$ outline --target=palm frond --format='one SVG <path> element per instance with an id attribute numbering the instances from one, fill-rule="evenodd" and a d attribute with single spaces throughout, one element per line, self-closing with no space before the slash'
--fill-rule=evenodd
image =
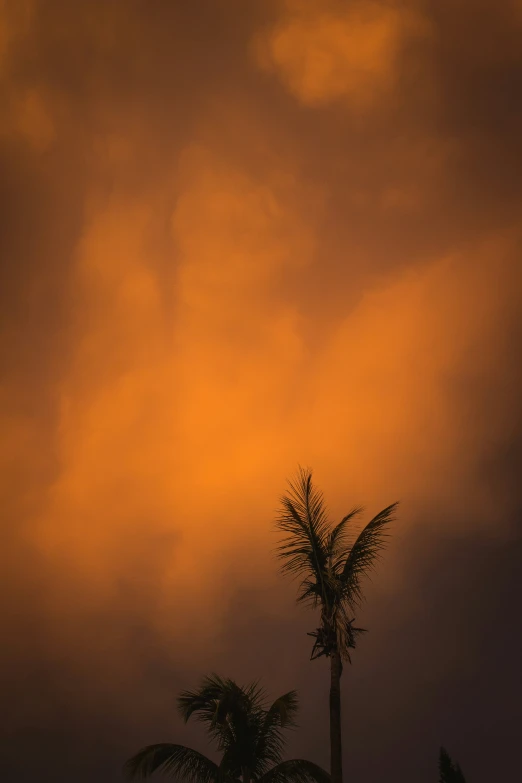
<path id="1" fill-rule="evenodd" d="M 387 527 L 395 518 L 395 513 L 398 503 L 394 503 L 383 510 L 369 522 L 358 536 L 349 553 L 340 576 L 343 584 L 343 600 L 352 608 L 360 605 L 363 599 L 362 586 L 362 579 L 372 570 L 384 547 L 388 538 Z"/>
<path id="2" fill-rule="evenodd" d="M 312 762 L 301 759 L 291 759 L 278 764 L 262 776 L 257 783 L 330 783 L 330 774 L 320 767 Z"/>
<path id="3" fill-rule="evenodd" d="M 291 691 L 277 698 L 268 710 L 264 711 L 256 748 L 257 772 L 263 774 L 271 766 L 281 761 L 282 755 L 286 742 L 282 730 L 295 727 L 295 719 L 298 709 L 297 691 Z"/>
<path id="4" fill-rule="evenodd" d="M 267 711 L 265 719 L 265 725 L 276 725 L 282 728 L 295 727 L 295 719 L 299 706 L 297 692 L 293 690 L 284 694 L 276 699 Z"/>
<path id="5" fill-rule="evenodd" d="M 276 527 L 287 535 L 280 541 L 277 551 L 278 557 L 283 560 L 282 571 L 297 576 L 315 579 L 320 585 L 328 559 L 327 541 L 330 530 L 323 494 L 312 484 L 312 471 L 299 468 L 297 477 L 289 482 L 289 490 L 281 497 L 280 510 L 276 519 Z"/>
<path id="6" fill-rule="evenodd" d="M 319 583 L 314 579 L 303 579 L 298 588 L 297 603 L 310 604 L 312 608 L 316 608 L 320 601 L 322 594 L 321 583 Z"/>
<path id="7" fill-rule="evenodd" d="M 246 686 L 241 689 L 246 694 L 248 709 L 254 711 L 260 709 L 262 710 L 267 698 L 267 693 L 264 687 L 261 686 L 259 681 L 257 680 Z"/>
<path id="8" fill-rule="evenodd" d="M 337 525 L 335 525 L 329 534 L 327 542 L 327 548 L 331 565 L 335 573 L 337 573 L 341 562 L 344 564 L 344 560 L 346 556 L 346 551 L 349 546 L 349 539 L 353 540 L 357 537 L 350 529 L 350 523 L 363 511 L 363 507 L 355 507 L 346 515 L 341 520 Z"/>
<path id="9" fill-rule="evenodd" d="M 182 692 L 177 700 L 178 709 L 185 723 L 197 712 L 197 719 L 202 722 L 214 723 L 222 715 L 231 704 L 238 704 L 245 701 L 245 695 L 242 689 L 233 681 L 229 679 L 224 679 L 215 674 L 213 674 L 204 678 L 198 690 L 194 691 L 187 690 Z"/>
<path id="10" fill-rule="evenodd" d="M 210 721 L 214 718 L 216 704 L 220 699 L 223 693 L 226 689 L 226 682 L 217 675 L 213 674 L 204 678 L 198 690 L 193 691 L 187 690 L 181 692 L 177 700 L 178 710 L 186 723 L 194 713 L 200 713 L 198 718 L 204 721 L 206 717 Z"/>
<path id="11" fill-rule="evenodd" d="M 130 779 L 144 779 L 159 770 L 178 779 L 184 783 L 215 783 L 219 781 L 224 781 L 224 776 L 215 763 L 200 753 L 190 748 L 181 745 L 165 743 L 146 746 L 125 763 L 124 772 L 125 776 Z"/>
<path id="12" fill-rule="evenodd" d="M 231 679 L 225 679 L 213 674 L 203 679 L 198 691 L 183 691 L 178 698 L 178 708 L 186 723 L 191 716 L 195 715 L 197 721 L 205 723 L 211 737 L 217 744 L 219 750 L 224 752 L 232 743 L 238 744 L 240 735 L 252 730 L 249 719 L 259 707 L 263 696 L 262 692 L 255 683 L 247 689 L 241 687 Z"/>

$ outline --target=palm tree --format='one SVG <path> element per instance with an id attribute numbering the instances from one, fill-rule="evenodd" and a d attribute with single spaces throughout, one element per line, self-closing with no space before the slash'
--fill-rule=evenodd
<path id="1" fill-rule="evenodd" d="M 279 542 L 277 553 L 283 562 L 281 571 L 300 579 L 297 601 L 320 608 L 320 626 L 310 634 L 314 639 L 311 660 L 324 655 L 330 658 L 330 730 L 331 776 L 332 783 L 342 783 L 341 701 L 340 682 L 344 661 L 351 662 L 350 651 L 355 648 L 358 636 L 366 630 L 353 626 L 353 611 L 361 605 L 363 599 L 362 580 L 373 568 L 386 542 L 388 525 L 393 519 L 397 503 L 390 505 L 373 518 L 356 538 L 353 532 L 353 520 L 362 510 L 355 507 L 335 525 L 330 522 L 322 493 L 312 484 L 312 471 L 299 468 L 297 477 L 289 482 L 289 487 L 282 499 L 275 526 L 286 535 Z"/>
<path id="2" fill-rule="evenodd" d="M 441 747 L 439 754 L 439 783 L 466 783 L 462 772 L 459 765 L 454 763 L 445 748 Z"/>
<path id="3" fill-rule="evenodd" d="M 265 692 L 255 683 L 242 688 L 232 680 L 213 675 L 204 679 L 198 691 L 183 691 L 178 698 L 178 709 L 186 723 L 192 715 L 204 724 L 211 740 L 215 743 L 221 756 L 219 764 L 191 748 L 178 744 L 162 743 L 145 747 L 126 763 L 124 770 L 129 779 L 144 778 L 159 770 L 173 776 L 181 783 L 280 783 L 330 783 L 330 775 L 316 764 L 303 759 L 282 760 L 285 743 L 283 730 L 294 727 L 298 705 L 296 691 L 291 691 L 281 696 L 267 708 Z"/>

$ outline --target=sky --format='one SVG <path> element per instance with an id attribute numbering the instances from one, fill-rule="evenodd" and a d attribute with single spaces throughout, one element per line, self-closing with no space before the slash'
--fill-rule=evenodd
<path id="1" fill-rule="evenodd" d="M 208 750 L 198 727 L 183 726 L 175 714 L 175 696 L 213 670 L 243 682 L 260 678 L 273 696 L 296 687 L 301 699 L 300 729 L 290 737 L 288 753 L 328 765 L 328 663 L 308 660 L 315 616 L 294 606 L 295 586 L 277 574 L 274 521 L 279 497 L 299 464 L 312 467 L 334 521 L 355 505 L 365 505 L 365 520 L 396 499 L 401 509 L 386 553 L 371 582 L 357 622 L 369 629 L 343 676 L 343 737 L 346 781 L 435 782 L 438 748 L 443 743 L 473 783 L 512 778 L 519 767 L 522 637 L 520 625 L 522 532 L 521 300 L 522 296 L 522 5 L 519 0 L 148 0 L 0 0 L 0 437 L 2 770 L 5 783 L 114 783 L 125 760 L 146 743 L 174 740 Z"/>

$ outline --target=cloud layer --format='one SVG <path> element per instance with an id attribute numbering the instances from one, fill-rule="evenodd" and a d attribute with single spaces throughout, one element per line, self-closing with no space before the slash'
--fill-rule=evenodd
<path id="1" fill-rule="evenodd" d="M 477 2 L 472 9 L 439 2 L 326 2 L 157 4 L 5 0 L 0 6 L 1 165 L 0 196 L 2 222 L 0 484 L 5 533 L 2 557 L 6 690 L 8 695 L 6 773 L 9 779 L 118 779 L 121 762 L 139 745 L 169 737 L 174 693 L 211 668 L 242 679 L 263 676 L 272 690 L 299 686 L 303 701 L 302 731 L 292 740 L 293 750 L 327 763 L 325 670 L 308 664 L 305 631 L 314 620 L 292 608 L 293 589 L 274 573 L 272 517 L 285 481 L 299 462 L 313 465 L 335 516 L 359 502 L 371 513 L 400 497 L 401 517 L 390 551 L 370 589 L 363 623 L 372 629 L 347 676 L 347 761 L 360 779 L 377 779 L 399 765 L 401 781 L 433 775 L 438 744 L 445 742 L 477 782 L 515 769 L 513 674 L 521 641 L 507 610 L 519 594 L 520 429 L 520 139 L 522 117 L 515 99 L 522 78 L 521 17 L 516 3 Z M 501 625 L 493 645 L 488 622 Z"/>

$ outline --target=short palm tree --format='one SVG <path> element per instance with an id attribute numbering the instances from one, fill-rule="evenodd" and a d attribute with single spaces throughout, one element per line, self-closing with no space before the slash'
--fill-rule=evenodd
<path id="1" fill-rule="evenodd" d="M 311 471 L 300 468 L 296 478 L 290 482 L 287 492 L 282 496 L 280 508 L 276 521 L 277 528 L 285 534 L 279 544 L 277 552 L 283 562 L 281 571 L 300 579 L 297 601 L 309 604 L 314 608 L 320 607 L 320 626 L 309 635 L 315 639 L 311 659 L 324 655 L 330 658 L 330 739 L 332 783 L 342 783 L 341 703 L 340 680 L 344 661 L 351 661 L 350 652 L 356 645 L 357 638 L 364 630 L 353 626 L 353 612 L 363 601 L 362 580 L 373 568 L 386 542 L 388 525 L 393 519 L 397 503 L 390 505 L 373 518 L 356 537 L 353 530 L 353 520 L 362 510 L 355 507 L 335 525 L 330 522 L 322 493 L 313 484 Z"/>
<path id="2" fill-rule="evenodd" d="M 439 756 L 439 783 L 466 783 L 465 779 L 459 765 L 454 763 L 445 749 L 441 746 Z"/>
<path id="3" fill-rule="evenodd" d="M 283 730 L 293 727 L 298 706 L 296 692 L 292 691 L 281 696 L 270 706 L 266 705 L 264 691 L 255 683 L 242 688 L 232 680 L 213 675 L 204 679 L 198 691 L 184 691 L 178 698 L 178 709 L 186 723 L 193 714 L 203 724 L 221 756 L 219 763 L 188 747 L 178 744 L 162 743 L 145 747 L 126 763 L 125 772 L 130 779 L 147 777 L 158 770 L 173 776 L 181 783 L 282 783 L 330 783 L 330 775 L 316 764 L 303 759 L 282 760 L 285 743 Z"/>

